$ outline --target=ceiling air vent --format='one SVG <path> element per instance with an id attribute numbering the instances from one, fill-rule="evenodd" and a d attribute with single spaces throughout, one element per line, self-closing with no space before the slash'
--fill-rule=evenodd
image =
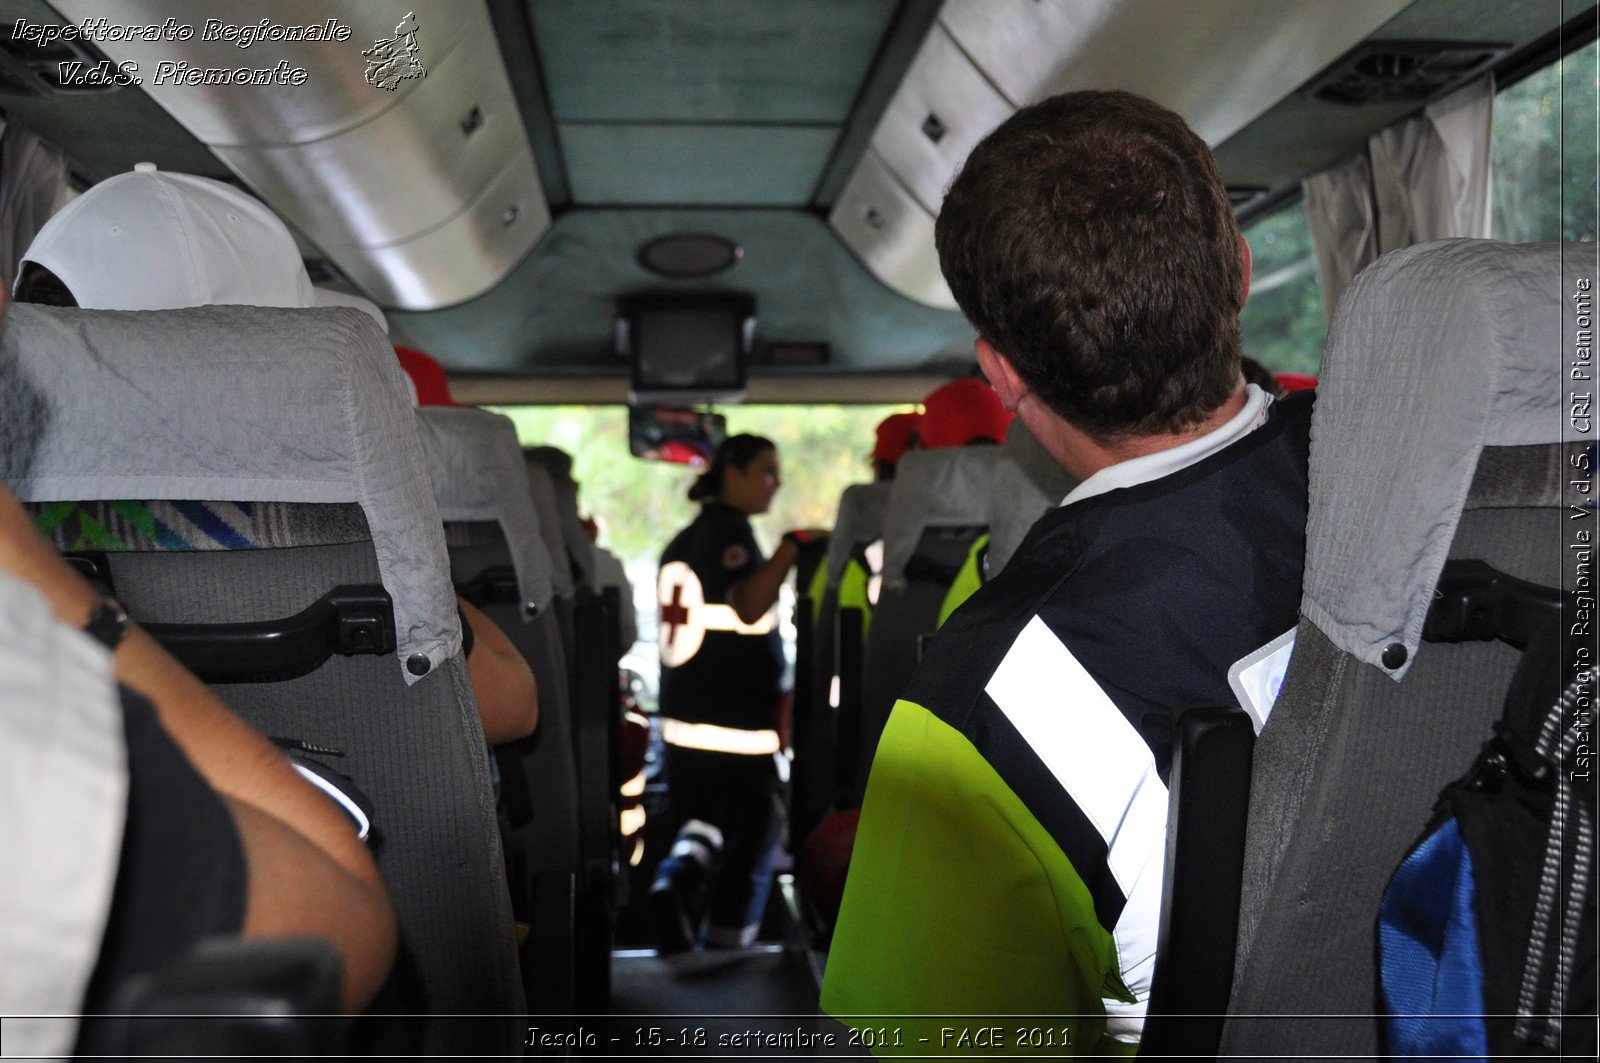
<path id="1" fill-rule="evenodd" d="M 1374 104 L 1424 104 L 1482 72 L 1510 50 L 1510 44 L 1448 41 L 1393 40 L 1389 41 L 1367 41 L 1354 48 L 1306 86 L 1304 93 L 1317 100 L 1347 106 Z"/>

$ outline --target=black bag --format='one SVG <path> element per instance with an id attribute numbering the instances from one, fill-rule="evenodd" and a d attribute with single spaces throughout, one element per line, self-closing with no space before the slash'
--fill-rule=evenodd
<path id="1" fill-rule="evenodd" d="M 1449 561 L 1423 637 L 1433 642 L 1500 638 L 1525 651 L 1507 694 L 1503 716 L 1469 772 L 1443 790 L 1427 829 L 1397 870 L 1385 895 L 1379 921 L 1380 983 L 1389 1055 L 1595 1055 L 1596 972 L 1594 863 L 1596 786 L 1591 753 L 1595 663 L 1568 631 L 1562 594 L 1504 576 L 1481 562 Z"/>

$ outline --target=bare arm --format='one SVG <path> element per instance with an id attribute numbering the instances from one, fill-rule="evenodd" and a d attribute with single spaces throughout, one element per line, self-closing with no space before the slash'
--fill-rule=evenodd
<path id="1" fill-rule="evenodd" d="M 536 681 L 527 662 L 500 628 L 477 608 L 464 600 L 457 599 L 462 614 L 471 628 L 474 642 L 467 664 L 487 743 L 495 745 L 526 737 L 535 729 L 538 721 L 538 699 Z"/>
<path id="2" fill-rule="evenodd" d="M 322 849 L 282 820 L 243 800 L 223 797 L 238 828 L 248 867 L 248 901 L 243 930 L 245 938 L 314 937 L 329 939 L 339 950 L 343 960 L 342 999 L 346 1011 L 356 1012 L 379 992 L 394 961 L 397 934 L 394 916 L 384 893 L 355 879 Z"/>
<path id="3" fill-rule="evenodd" d="M 825 541 L 829 533 L 828 529 L 805 529 L 789 533 L 783 538 L 771 557 L 758 569 L 729 588 L 729 600 L 740 620 L 747 624 L 754 624 L 777 602 L 782 585 L 800 554 L 801 547 L 789 536 L 802 535 L 810 543 Z"/>
<path id="4" fill-rule="evenodd" d="M 791 540 L 783 539 L 771 557 L 752 573 L 729 588 L 729 600 L 740 620 L 747 624 L 755 624 L 777 601 L 781 587 L 800 552 L 799 547 Z"/>
<path id="5" fill-rule="evenodd" d="M 282 842 L 277 851 L 297 853 L 296 861 L 272 872 L 292 877 L 298 863 L 340 875 L 341 889 L 324 895 L 350 902 L 347 907 L 318 913 L 315 893 L 308 894 L 305 909 L 279 909 L 274 899 L 291 895 L 285 889 L 257 892 L 256 875 L 268 873 L 252 866 L 252 888 L 245 928 L 272 924 L 281 933 L 321 934 L 314 926 L 327 918 L 348 918 L 353 926 L 377 928 L 363 943 L 335 939 L 340 946 L 360 947 L 345 955 L 347 1000 L 357 987 L 351 980 L 362 970 L 386 969 L 393 953 L 394 919 L 373 859 L 342 810 L 296 774 L 280 751 L 218 700 L 206 686 L 188 672 L 139 627 L 132 624 L 114 656 L 116 679 L 150 699 L 162 724 L 204 778 L 232 807 L 249 806 L 257 816 L 236 817 L 249 848 L 250 822 L 257 818 L 273 820 L 277 827 L 265 828 Z M 11 493 L 0 484 L 0 566 L 43 592 L 60 621 L 81 628 L 101 599 L 34 529 L 27 513 Z"/>

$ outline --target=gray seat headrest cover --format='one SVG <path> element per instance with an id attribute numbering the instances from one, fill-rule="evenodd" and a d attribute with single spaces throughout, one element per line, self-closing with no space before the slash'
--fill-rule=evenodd
<path id="1" fill-rule="evenodd" d="M 405 662 L 420 653 L 430 662 L 426 675 L 460 651 L 461 635 L 439 510 L 434 500 L 402 371 L 386 338 L 369 316 L 350 308 L 274 308 L 233 305 L 157 311 L 95 311 L 20 304 L 11 307 L 0 352 L 47 401 L 51 413 L 31 471 L 17 479 L 0 454 L 0 472 L 24 501 L 207 500 L 360 504 L 368 523 L 383 584 L 393 600 L 400 669 L 408 684 L 420 679 Z"/>
<path id="2" fill-rule="evenodd" d="M 987 556 L 988 577 L 992 578 L 1002 570 L 1034 524 L 1051 509 L 1059 504 L 1070 486 L 1057 494 L 1047 494 L 1023 467 L 1002 454 L 1001 460 L 996 464 L 989 502 L 989 518 L 990 540 Z"/>
<path id="3" fill-rule="evenodd" d="M 1549 444 L 1576 437 L 1563 408 L 1563 378 L 1577 340 L 1575 296 L 1595 282 L 1595 250 L 1589 245 L 1512 245 L 1480 240 L 1445 240 L 1418 245 L 1383 256 L 1359 275 L 1338 304 L 1321 373 L 1311 434 L 1308 542 L 1302 610 L 1341 649 L 1399 680 L 1416 659 L 1422 628 L 1483 447 Z M 1398 642 L 1406 651 L 1404 663 L 1391 668 L 1382 663 L 1385 648 Z"/>
<path id="4" fill-rule="evenodd" d="M 541 466 L 548 475 L 552 486 L 564 551 L 552 556 L 564 559 L 564 563 L 573 570 L 575 581 L 592 588 L 594 584 L 594 566 L 592 546 L 581 522 L 577 498 L 577 485 L 572 475 L 572 457 L 557 447 L 539 446 L 523 451 L 528 467 Z"/>
<path id="5" fill-rule="evenodd" d="M 905 584 L 904 568 L 913 555 L 924 528 L 988 525 L 989 499 L 996 464 L 1000 459 L 1000 446 L 973 446 L 909 452 L 899 463 L 891 488 L 884 521 L 885 556 L 883 577 L 886 588 Z"/>
<path id="6" fill-rule="evenodd" d="M 988 574 L 991 578 L 1003 569 L 1034 523 L 1050 509 L 1059 504 L 1078 483 L 1049 453 L 1029 430 L 1021 416 L 1012 421 L 1004 444 L 990 500 L 990 542 L 987 555 Z"/>
<path id="7" fill-rule="evenodd" d="M 1030 431 L 1022 417 L 1018 416 L 1012 421 L 1001 451 L 1003 458 L 1017 466 L 1040 491 L 1052 500 L 1051 505 L 1059 504 L 1078 483 L 1073 476 L 1062 468 Z"/>
<path id="8" fill-rule="evenodd" d="M 876 482 L 848 486 L 841 495 L 837 515 L 828 543 L 826 559 L 827 572 L 826 585 L 828 589 L 837 588 L 845 568 L 856 548 L 876 541 L 883 536 L 883 521 L 892 482 Z"/>
<path id="9" fill-rule="evenodd" d="M 529 460 L 524 467 L 530 494 L 538 520 L 538 532 L 545 545 L 547 556 L 551 559 L 553 593 L 557 598 L 572 599 L 575 592 L 575 583 L 571 565 L 566 556 L 566 549 L 556 491 L 550 475 L 544 467 Z"/>
<path id="10" fill-rule="evenodd" d="M 417 426 L 440 514 L 445 522 L 494 521 L 500 525 L 511 554 L 521 596 L 521 614 L 525 621 L 550 604 L 553 594 L 552 561 L 542 538 L 515 427 L 510 418 L 484 410 L 431 406 L 416 409 Z"/>

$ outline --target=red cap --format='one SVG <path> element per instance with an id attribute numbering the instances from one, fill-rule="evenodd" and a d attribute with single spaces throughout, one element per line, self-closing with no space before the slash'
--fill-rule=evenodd
<path id="1" fill-rule="evenodd" d="M 965 377 L 950 382 L 938 388 L 924 399 L 924 413 L 921 419 L 920 438 L 924 448 L 933 449 L 961 446 L 980 438 L 1002 444 L 1014 415 L 1005 411 L 997 394 L 989 384 L 975 377 Z"/>
<path id="2" fill-rule="evenodd" d="M 403 368 L 415 385 L 419 406 L 461 406 L 450 395 L 446 372 L 440 363 L 422 352 L 407 347 L 395 346 L 395 351 Z"/>
<path id="3" fill-rule="evenodd" d="M 1274 374 L 1274 378 L 1285 394 L 1296 391 L 1314 389 L 1317 385 L 1317 375 L 1311 374 L 1284 372 Z"/>
<path id="4" fill-rule="evenodd" d="M 904 455 L 909 447 L 912 437 L 918 434 L 922 416 L 914 413 L 897 413 L 889 416 L 876 426 L 876 441 L 871 457 L 875 460 L 893 463 L 898 462 Z"/>

